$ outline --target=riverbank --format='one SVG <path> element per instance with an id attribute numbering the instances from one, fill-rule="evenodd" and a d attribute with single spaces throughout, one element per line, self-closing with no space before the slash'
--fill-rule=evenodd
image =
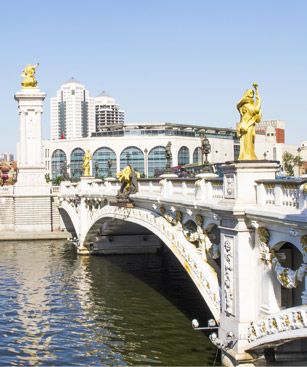
<path id="1" fill-rule="evenodd" d="M 42 240 L 65 240 L 70 237 L 69 233 L 65 231 L 56 231 L 52 232 L 36 232 L 38 233 L 30 232 L 1 232 L 0 241 L 15 241 Z"/>

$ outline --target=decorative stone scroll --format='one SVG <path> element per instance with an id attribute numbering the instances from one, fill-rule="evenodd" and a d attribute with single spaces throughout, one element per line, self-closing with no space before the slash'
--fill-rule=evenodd
<path id="1" fill-rule="evenodd" d="M 235 315 L 234 298 L 234 291 L 233 287 L 234 281 L 233 262 L 234 264 L 233 253 L 233 249 L 234 241 L 233 237 L 229 236 L 224 236 L 224 297 L 225 301 L 224 306 L 225 306 L 225 310 L 228 314 Z"/>

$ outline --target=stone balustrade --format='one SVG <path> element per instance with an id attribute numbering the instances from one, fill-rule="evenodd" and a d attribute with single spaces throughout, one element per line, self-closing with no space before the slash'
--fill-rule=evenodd
<path id="1" fill-rule="evenodd" d="M 296 306 L 298 307 L 289 308 L 259 320 L 256 322 L 251 322 L 248 329 L 248 340 L 250 344 L 249 349 L 255 348 L 263 343 L 268 343 L 268 340 L 281 340 L 289 338 L 289 331 L 293 335 L 296 330 L 297 336 L 303 337 L 307 336 L 307 306 Z"/>
<path id="2" fill-rule="evenodd" d="M 141 179 L 138 181 L 139 185 L 139 192 L 132 197 L 137 198 L 156 199 L 159 198 L 165 200 L 184 202 L 192 204 L 196 202 L 202 204 L 216 204 L 224 200 L 223 178 L 218 177 L 192 178 L 167 178 Z M 257 199 L 256 206 L 267 207 L 273 209 L 284 208 L 291 212 L 296 212 L 307 208 L 307 193 L 304 189 L 307 179 L 298 179 L 292 180 L 256 180 Z M 92 178 L 85 181 L 81 185 L 77 183 L 65 182 L 62 183 L 59 191 L 60 196 L 86 195 L 95 197 L 104 196 L 116 196 L 121 184 L 118 180 L 114 179 L 101 180 Z"/>
<path id="3" fill-rule="evenodd" d="M 273 208 L 274 207 L 282 207 L 288 210 L 302 210 L 306 208 L 306 198 L 307 194 L 304 190 L 304 186 L 307 181 L 306 179 L 296 179 L 292 180 L 288 179 L 289 180 L 257 180 L 257 204 L 259 205 Z"/>

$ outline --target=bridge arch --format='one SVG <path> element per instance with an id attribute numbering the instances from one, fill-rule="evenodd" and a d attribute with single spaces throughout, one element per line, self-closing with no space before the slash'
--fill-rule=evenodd
<path id="1" fill-rule="evenodd" d="M 197 256 L 197 250 L 193 244 L 186 240 L 182 231 L 178 230 L 178 227 L 172 225 L 159 215 L 146 209 L 139 209 L 135 208 L 131 209 L 122 208 L 106 205 L 95 214 L 88 228 L 87 234 L 84 237 L 84 243 L 92 242 L 94 233 L 97 234 L 97 228 L 99 223 L 103 223 L 104 219 L 111 218 L 136 224 L 144 228 L 157 236 L 170 250 L 187 272 L 201 294 L 212 313 L 213 317 L 219 322 L 220 314 L 220 291 L 217 274 L 213 268 L 206 262 Z"/>
<path id="2" fill-rule="evenodd" d="M 296 271 L 301 267 L 304 262 L 303 256 L 301 252 L 293 243 L 286 241 L 281 241 L 273 246 L 273 250 L 274 250 L 278 260 L 278 263 L 284 268 L 290 269 Z M 281 297 L 280 304 L 281 302 L 281 307 L 287 308 L 297 306 L 301 304 L 301 295 L 305 288 L 304 285 L 304 279 L 301 281 L 297 281 L 297 285 L 294 287 L 286 287 L 282 284 L 280 285 Z M 278 272 L 275 270 L 277 276 Z"/>

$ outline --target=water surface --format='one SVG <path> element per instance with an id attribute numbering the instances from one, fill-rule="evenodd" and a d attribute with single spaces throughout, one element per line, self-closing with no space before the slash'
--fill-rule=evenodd
<path id="1" fill-rule="evenodd" d="M 149 365 L 158 366 L 181 365 L 194 366 L 213 364 L 216 352 L 205 334 L 191 329 L 191 319 L 197 318 L 204 324 L 207 318 L 211 317 L 202 299 L 192 282 L 173 256 L 167 251 L 159 255 L 140 255 L 96 257 L 78 257 L 72 245 L 61 242 L 36 242 L 1 243 L 0 259 L 0 364 L 16 366 L 104 366 Z"/>

